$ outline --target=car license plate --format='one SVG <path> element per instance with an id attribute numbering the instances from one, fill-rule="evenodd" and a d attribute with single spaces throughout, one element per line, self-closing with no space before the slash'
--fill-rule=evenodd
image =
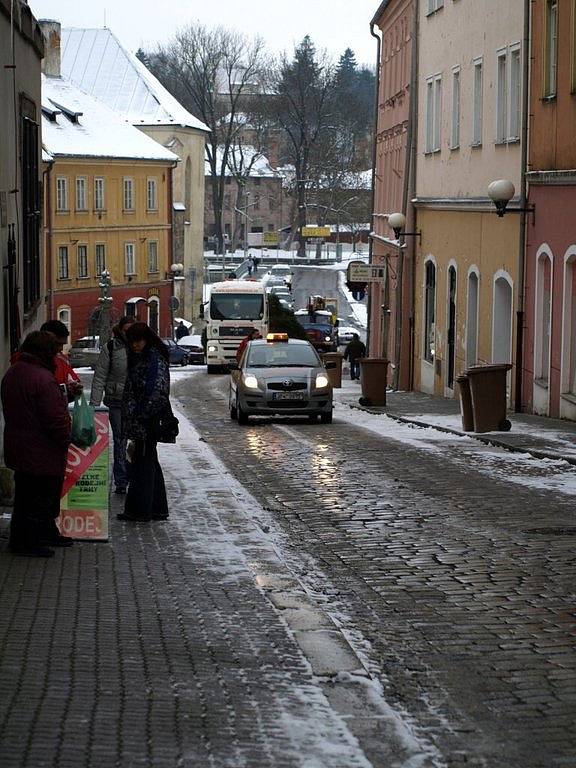
<path id="1" fill-rule="evenodd" d="M 273 393 L 273 399 L 280 400 L 304 400 L 306 396 L 306 392 L 300 392 L 277 392 Z"/>

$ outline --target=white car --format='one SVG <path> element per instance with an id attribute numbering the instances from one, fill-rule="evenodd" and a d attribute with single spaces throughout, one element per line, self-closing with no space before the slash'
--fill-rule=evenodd
<path id="1" fill-rule="evenodd" d="M 290 286 L 292 281 L 292 273 L 290 265 L 286 264 L 277 264 L 272 266 L 263 278 L 263 282 L 267 285 L 278 285 L 282 284 Z"/>
<path id="2" fill-rule="evenodd" d="M 357 334 L 361 337 L 361 333 L 356 327 L 348 326 L 338 325 L 338 339 L 340 344 L 348 344 L 353 339 L 353 334 Z"/>

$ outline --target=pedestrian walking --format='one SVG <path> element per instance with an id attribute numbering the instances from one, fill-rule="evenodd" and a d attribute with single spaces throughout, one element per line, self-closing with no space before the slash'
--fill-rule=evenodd
<path id="1" fill-rule="evenodd" d="M 344 359 L 350 361 L 350 376 L 351 380 L 358 380 L 360 377 L 360 365 L 359 360 L 366 356 L 366 348 L 364 344 L 360 339 L 358 334 L 354 332 L 352 339 L 346 347 L 344 353 Z"/>
<path id="2" fill-rule="evenodd" d="M 252 329 L 246 337 L 241 342 L 236 353 L 236 358 L 238 363 L 240 363 L 242 356 L 247 345 L 251 340 L 262 338 L 262 337 L 258 329 Z"/>
<path id="3" fill-rule="evenodd" d="M 189 332 L 183 321 L 181 320 L 178 325 L 175 332 L 176 340 L 179 340 L 185 336 L 187 336 Z"/>
<path id="4" fill-rule="evenodd" d="M 128 371 L 122 404 L 122 435 L 134 443 L 130 474 L 130 478 L 124 511 L 116 518 L 127 521 L 139 521 L 164 520 L 168 518 L 168 510 L 164 479 L 157 453 L 157 439 L 155 427 L 160 417 L 169 407 L 169 394 L 170 386 L 168 349 L 148 325 L 137 321 L 126 329 L 126 337 L 129 349 L 128 358 Z"/>
<path id="5" fill-rule="evenodd" d="M 73 539 L 61 535 L 56 524 L 60 511 L 60 499 L 65 473 L 68 447 L 70 442 L 71 425 L 66 398 L 54 375 L 56 368 L 55 358 L 61 345 L 52 332 L 36 331 L 29 334 L 21 345 L 18 358 L 5 374 L 1 384 L 1 397 L 5 423 L 4 436 L 4 457 L 6 465 L 14 470 L 15 496 L 10 528 L 9 549 L 15 554 L 33 557 L 51 557 L 54 553 L 50 546 L 71 546 Z"/>
<path id="6" fill-rule="evenodd" d="M 135 322 L 135 318 L 131 316 L 123 316 L 112 330 L 112 338 L 102 347 L 94 374 L 90 398 L 90 405 L 97 408 L 103 400 L 109 411 L 109 417 L 113 440 L 113 475 L 116 494 L 125 494 L 129 480 L 126 458 L 126 440 L 122 434 L 122 400 L 127 374 L 127 357 L 128 351 L 125 333 L 128 327 Z"/>

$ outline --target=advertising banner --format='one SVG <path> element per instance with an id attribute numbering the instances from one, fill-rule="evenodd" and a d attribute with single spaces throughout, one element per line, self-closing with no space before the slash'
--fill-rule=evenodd
<path id="1" fill-rule="evenodd" d="M 82 449 L 73 445 L 69 447 L 66 471 L 61 500 L 60 515 L 57 521 L 62 534 L 80 540 L 108 541 L 109 490 L 109 419 L 107 411 L 98 411 L 94 414 L 96 427 L 97 439 L 94 445 L 86 449 Z"/>

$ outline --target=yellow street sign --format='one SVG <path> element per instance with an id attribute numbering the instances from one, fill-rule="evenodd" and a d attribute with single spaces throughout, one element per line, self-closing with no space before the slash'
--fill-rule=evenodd
<path id="1" fill-rule="evenodd" d="M 331 234 L 331 228 L 328 226 L 304 226 L 302 229 L 302 236 L 305 238 L 329 238 Z"/>
<path id="2" fill-rule="evenodd" d="M 277 246 L 279 242 L 278 232 L 263 232 L 262 235 L 262 246 Z"/>

